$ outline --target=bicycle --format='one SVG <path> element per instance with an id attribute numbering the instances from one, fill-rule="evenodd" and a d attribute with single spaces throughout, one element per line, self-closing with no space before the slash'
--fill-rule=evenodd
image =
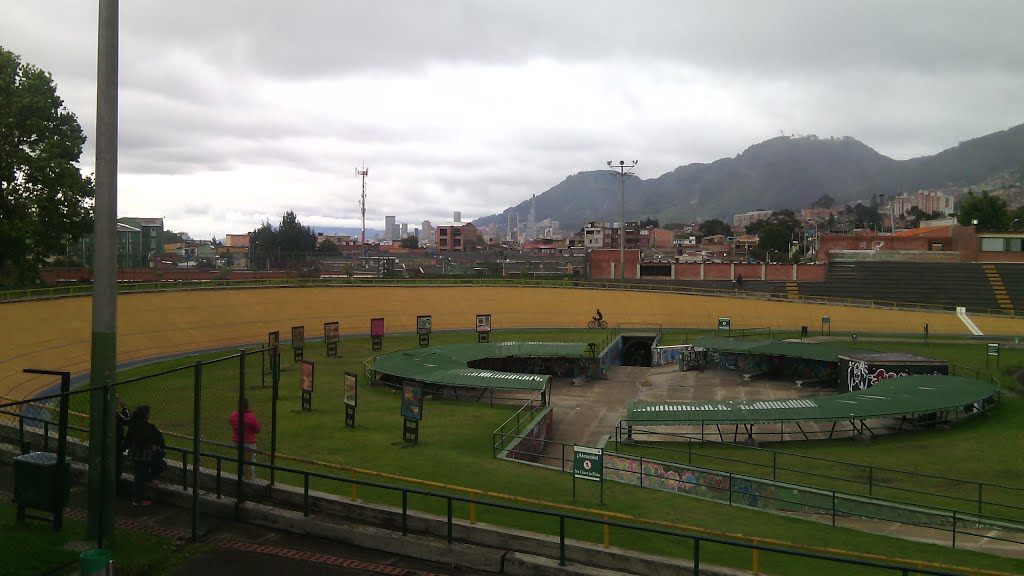
<path id="1" fill-rule="evenodd" d="M 606 329 L 608 326 L 607 322 L 603 320 L 592 319 L 588 324 L 588 329 Z"/>

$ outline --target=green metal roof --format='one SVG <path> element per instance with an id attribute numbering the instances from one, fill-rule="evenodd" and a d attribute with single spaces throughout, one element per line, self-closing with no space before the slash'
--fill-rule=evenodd
<path id="1" fill-rule="evenodd" d="M 372 369 L 378 372 L 418 381 L 459 387 L 490 388 L 516 390 L 543 390 L 550 378 L 546 375 L 523 374 L 471 368 L 466 365 L 471 361 L 488 358 L 523 357 L 554 357 L 579 358 L 589 353 L 588 345 L 577 343 L 518 342 L 498 342 L 439 346 L 415 349 L 380 355 L 374 361 Z"/>
<path id="2" fill-rule="evenodd" d="M 885 380 L 867 389 L 839 395 L 768 401 L 644 402 L 629 402 L 625 424 L 665 426 L 669 425 L 716 424 L 753 424 L 786 421 L 841 421 L 933 412 L 938 410 L 969 405 L 995 395 L 999 387 L 982 381 L 957 376 L 916 375 Z"/>
<path id="3" fill-rule="evenodd" d="M 695 346 L 724 352 L 745 353 L 756 355 L 779 356 L 812 360 L 837 362 L 840 355 L 863 353 L 867 351 L 860 349 L 855 349 L 828 343 L 810 343 L 768 340 L 753 340 L 705 336 L 695 341 Z"/>

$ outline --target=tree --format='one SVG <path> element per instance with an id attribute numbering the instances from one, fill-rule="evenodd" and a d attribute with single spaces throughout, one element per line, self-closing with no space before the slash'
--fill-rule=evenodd
<path id="1" fill-rule="evenodd" d="M 189 237 L 187 233 L 181 233 L 175 232 L 168 230 L 164 230 L 164 244 L 180 243 L 184 242 L 188 237 Z"/>
<path id="2" fill-rule="evenodd" d="M 788 257 L 789 253 L 789 248 L 792 235 L 786 228 L 779 224 L 771 223 L 762 228 L 758 234 L 758 244 L 756 250 L 756 254 L 763 259 L 768 260 L 767 256 L 771 256 L 771 260 L 779 262 Z"/>
<path id="3" fill-rule="evenodd" d="M 328 238 L 321 242 L 317 248 L 317 252 L 324 254 L 336 254 L 340 252 L 338 245 L 334 241 Z"/>
<path id="4" fill-rule="evenodd" d="M 986 190 L 979 196 L 971 190 L 960 200 L 960 211 L 958 215 L 958 224 L 968 226 L 976 223 L 977 230 L 1006 230 L 1011 220 L 1005 201 L 1001 198 L 992 195 Z"/>
<path id="5" fill-rule="evenodd" d="M 405 238 L 401 239 L 400 246 L 404 248 L 418 248 L 419 244 L 418 239 L 414 236 L 410 235 Z M 477 239 L 482 243 L 484 241 L 481 239 Z"/>
<path id="6" fill-rule="evenodd" d="M 642 228 L 652 227 L 655 228 L 660 228 L 658 219 L 653 219 L 648 217 L 643 220 L 639 222 L 639 227 Z"/>
<path id="7" fill-rule="evenodd" d="M 698 230 L 699 236 L 704 237 L 718 235 L 727 235 L 731 233 L 731 227 L 721 220 L 719 219 L 710 219 L 701 223 Z"/>
<path id="8" fill-rule="evenodd" d="M 826 193 L 813 202 L 811 206 L 813 208 L 820 208 L 831 209 L 834 204 L 835 200 L 833 197 Z"/>
<path id="9" fill-rule="evenodd" d="M 65 107 L 50 74 L 30 64 L 22 63 L 19 56 L 0 46 L 0 282 L 23 284 L 36 280 L 41 262 L 68 244 L 75 242 L 92 230 L 92 207 L 95 191 L 92 179 L 83 175 L 75 163 L 79 161 L 86 138 L 75 115 Z"/>
<path id="10" fill-rule="evenodd" d="M 288 211 L 283 214 L 280 224 L 276 229 L 267 221 L 250 234 L 251 239 L 252 261 L 256 268 L 282 267 L 307 268 L 306 260 L 316 249 L 316 233 L 309 227 L 301 224 L 294 212 Z"/>

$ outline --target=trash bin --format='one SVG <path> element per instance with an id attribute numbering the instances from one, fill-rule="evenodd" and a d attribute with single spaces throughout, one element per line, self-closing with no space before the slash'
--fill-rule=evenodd
<path id="1" fill-rule="evenodd" d="M 69 500 L 71 475 L 70 468 L 70 459 L 66 459 L 64 465 L 64 484 L 60 491 L 60 502 L 54 502 L 54 490 L 57 480 L 57 454 L 48 452 L 35 452 L 14 457 L 14 490 L 16 503 L 20 506 L 51 512 L 55 512 L 60 508 L 66 506 Z"/>
<path id="2" fill-rule="evenodd" d="M 81 576 L 100 576 L 112 574 L 112 563 L 109 549 L 94 549 L 83 552 L 80 556 L 80 572 Z"/>
<path id="3" fill-rule="evenodd" d="M 801 338 L 809 336 L 808 335 L 808 327 L 806 326 L 801 326 L 801 333 L 800 331 Z"/>

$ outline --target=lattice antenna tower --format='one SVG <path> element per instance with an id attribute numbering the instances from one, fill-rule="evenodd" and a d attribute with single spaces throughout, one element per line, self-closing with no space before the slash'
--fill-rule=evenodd
<path id="1" fill-rule="evenodd" d="M 366 179 L 368 175 L 368 169 L 365 165 L 361 168 L 356 167 L 355 172 L 357 176 L 361 176 L 362 182 L 362 187 L 360 205 L 362 221 L 362 226 L 361 231 L 362 233 L 361 240 L 364 256 L 367 252 L 365 236 L 366 193 Z"/>

